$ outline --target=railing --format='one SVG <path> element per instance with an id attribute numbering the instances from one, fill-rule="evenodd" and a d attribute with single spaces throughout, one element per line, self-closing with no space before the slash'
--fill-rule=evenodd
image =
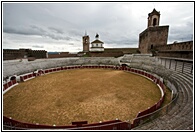
<path id="1" fill-rule="evenodd" d="M 27 129 L 68 129 L 89 130 L 126 130 L 134 128 L 161 115 L 162 114 L 166 114 L 170 109 L 175 102 L 177 98 L 176 96 L 167 106 L 161 108 L 161 106 L 164 100 L 165 94 L 165 87 L 163 83 L 162 83 L 160 79 L 147 72 L 140 70 L 135 69 L 124 66 L 114 66 L 110 65 L 88 66 L 84 66 L 80 65 L 78 66 L 69 66 L 57 68 L 54 68 L 43 70 L 38 71 L 38 75 L 51 73 L 54 72 L 64 70 L 74 69 L 89 68 L 97 68 L 110 69 L 121 70 L 130 72 L 138 74 L 146 77 L 150 79 L 155 83 L 159 85 L 162 90 L 162 96 L 158 102 L 154 105 L 143 111 L 138 113 L 136 118 L 133 120 L 128 121 L 130 122 L 123 122 L 119 120 L 106 122 L 89 124 L 81 124 L 79 127 L 75 125 L 65 126 L 55 126 L 43 125 L 26 123 L 20 122 L 4 116 L 3 121 L 4 129 L 20 129 L 18 130 Z M 30 73 L 26 75 L 23 75 L 23 80 L 25 76 L 25 79 L 32 78 L 32 75 L 36 75 Z M 6 83 L 10 84 L 11 87 L 11 83 Z"/>
<path id="2" fill-rule="evenodd" d="M 193 74 L 193 60 L 189 59 L 172 58 L 166 57 L 157 57 L 158 62 L 165 67 L 172 70 L 179 72 Z"/>

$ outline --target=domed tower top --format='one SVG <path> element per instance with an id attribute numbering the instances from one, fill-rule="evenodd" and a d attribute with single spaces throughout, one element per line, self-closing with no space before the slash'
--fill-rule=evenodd
<path id="1" fill-rule="evenodd" d="M 148 27 L 153 26 L 159 26 L 160 18 L 160 12 L 156 11 L 155 7 L 152 12 L 148 14 Z"/>
<path id="2" fill-rule="evenodd" d="M 99 38 L 99 35 L 97 33 L 95 37 L 98 41 Z"/>

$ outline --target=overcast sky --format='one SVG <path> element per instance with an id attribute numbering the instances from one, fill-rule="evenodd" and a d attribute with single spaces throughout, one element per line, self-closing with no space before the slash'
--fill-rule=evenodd
<path id="1" fill-rule="evenodd" d="M 60 52 L 67 51 L 71 52 L 82 51 L 82 36 L 85 35 L 85 30 L 90 37 L 90 43 L 95 39 L 96 32 L 99 34 L 100 40 L 104 42 L 104 47 L 111 48 L 118 47 L 138 47 L 139 37 L 139 33 L 140 33 L 147 28 L 147 21 L 148 13 L 152 12 L 153 8 L 160 12 L 160 26 L 169 25 L 169 32 L 168 43 L 171 43 L 175 41 L 185 41 L 192 40 L 193 36 L 194 2 L 119 2 L 76 2 L 46 3 L 3 3 L 3 49 L 10 49 L 29 48 L 35 50 L 57 51 Z"/>

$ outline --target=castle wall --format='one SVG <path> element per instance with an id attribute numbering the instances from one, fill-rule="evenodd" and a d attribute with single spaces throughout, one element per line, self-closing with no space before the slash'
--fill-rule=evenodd
<path id="1" fill-rule="evenodd" d="M 27 57 L 43 58 L 48 58 L 46 57 L 47 51 L 43 50 L 39 50 L 23 49 L 18 49 L 20 50 L 16 49 L 3 49 L 3 60 L 11 60 L 23 58 L 26 56 Z"/>
<path id="2" fill-rule="evenodd" d="M 68 52 L 61 52 L 58 54 L 48 54 L 48 58 L 59 58 L 72 57 L 77 57 L 77 54 L 71 54 Z"/>
<path id="3" fill-rule="evenodd" d="M 156 54 L 157 56 L 168 57 L 185 58 L 187 58 L 192 59 L 193 57 L 193 41 L 189 41 L 185 42 L 182 42 L 176 43 L 165 45 L 157 46 L 153 48 L 157 51 L 159 51 Z"/>
<path id="4" fill-rule="evenodd" d="M 46 58 L 46 55 L 47 51 L 43 50 L 31 50 L 30 49 L 29 54 L 31 57 L 40 58 Z"/>
<path id="5" fill-rule="evenodd" d="M 20 51 L 16 49 L 11 49 L 13 50 L 7 49 L 3 49 L 3 60 L 11 60 L 15 59 L 24 58 L 24 55 L 27 53 L 24 51 Z"/>
<path id="6" fill-rule="evenodd" d="M 157 26 L 153 27 L 149 27 L 141 33 L 139 35 L 139 50 L 142 54 L 151 53 L 151 48 L 152 50 L 154 46 L 166 45 L 167 43 L 168 34 L 169 26 Z"/>
<path id="7" fill-rule="evenodd" d="M 105 48 L 105 52 L 119 52 L 119 51 L 123 53 L 124 54 L 133 54 L 138 53 L 138 48 Z"/>
<path id="8" fill-rule="evenodd" d="M 163 45 L 156 47 L 154 47 L 158 50 L 162 51 L 166 51 L 170 50 L 170 51 L 172 50 L 175 51 L 173 50 L 178 51 L 193 51 L 193 41 L 187 41 L 185 42 L 173 43 L 171 44 Z"/>
<path id="9" fill-rule="evenodd" d="M 92 57 L 119 57 L 124 55 L 122 51 L 114 51 L 108 52 L 110 51 L 104 52 L 106 51 L 102 52 L 91 52 L 88 54 Z"/>
<path id="10" fill-rule="evenodd" d="M 185 51 L 187 52 L 178 51 L 180 52 L 176 51 L 168 52 L 170 51 L 164 52 L 166 51 L 160 51 L 157 56 L 164 57 L 168 57 L 183 58 L 192 59 L 193 57 L 193 52 L 191 51 L 189 52 Z"/>

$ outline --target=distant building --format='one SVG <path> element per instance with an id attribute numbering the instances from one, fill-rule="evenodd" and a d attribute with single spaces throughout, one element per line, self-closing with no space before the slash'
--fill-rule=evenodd
<path id="1" fill-rule="evenodd" d="M 93 42 L 90 43 L 92 44 L 91 47 L 90 51 L 93 52 L 103 52 L 104 50 L 103 44 L 105 44 L 103 42 L 99 40 L 99 36 L 100 35 L 96 34 L 95 39 Z"/>
<path id="2" fill-rule="evenodd" d="M 85 33 L 85 36 L 83 36 L 83 51 L 84 53 L 89 52 L 90 39 L 88 35 Z"/>
<path id="3" fill-rule="evenodd" d="M 85 32 L 85 35 L 82 37 L 83 41 L 83 51 L 78 53 L 78 55 L 82 56 L 93 57 L 119 57 L 124 55 L 125 54 L 133 54 L 138 53 L 138 48 L 104 48 L 103 44 L 105 43 L 99 39 L 99 35 L 97 34 L 96 33 L 95 40 L 91 42 L 91 46 L 89 50 L 90 40 L 90 39 L 88 35 L 87 36 Z"/>
<path id="4" fill-rule="evenodd" d="M 43 50 L 39 50 L 23 49 L 18 49 L 20 50 L 16 49 L 3 49 L 3 60 L 11 60 L 15 59 L 28 58 L 32 58 L 36 59 L 43 58 L 47 58 L 47 51 Z"/>

